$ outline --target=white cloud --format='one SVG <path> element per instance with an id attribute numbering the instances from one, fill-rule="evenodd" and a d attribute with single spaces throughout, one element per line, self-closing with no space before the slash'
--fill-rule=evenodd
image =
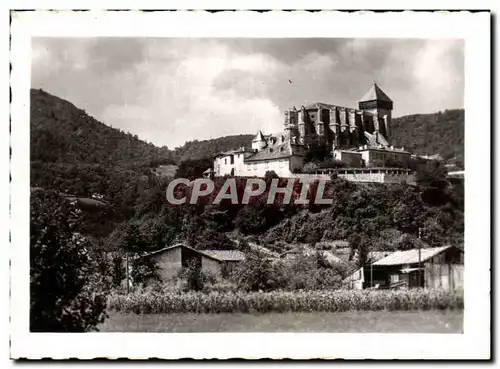
<path id="1" fill-rule="evenodd" d="M 34 41 L 32 77 L 33 88 L 42 88 L 75 104 L 105 123 L 136 134 L 141 138 L 159 145 L 178 146 L 188 140 L 214 138 L 231 134 L 254 133 L 261 128 L 268 133 L 282 131 L 284 109 L 314 101 L 330 102 L 345 106 L 356 106 L 356 102 L 368 89 L 373 79 L 377 80 L 395 102 L 394 115 L 431 112 L 444 109 L 461 107 L 463 103 L 463 43 L 447 40 L 379 40 L 363 39 L 342 41 L 310 40 L 305 43 L 300 40 L 238 40 L 244 47 L 218 39 L 157 39 L 114 40 L 76 39 L 46 39 Z"/>
<path id="2" fill-rule="evenodd" d="M 245 55 L 233 53 L 224 46 L 216 45 L 205 52 L 194 52 L 192 46 L 178 53 L 183 56 L 177 62 L 167 63 L 162 62 L 171 56 L 171 51 L 167 50 L 165 56 L 161 56 L 157 48 L 153 51 L 158 60 L 147 59 L 138 65 L 129 76 L 130 81 L 143 81 L 138 89 L 136 101 L 121 105 L 113 105 L 105 108 L 102 115 L 104 121 L 114 126 L 137 132 L 140 137 L 153 142 L 170 146 L 179 146 L 188 140 L 214 138 L 231 134 L 252 133 L 261 128 L 275 131 L 281 129 L 280 111 L 269 98 L 241 96 L 235 89 L 214 89 L 214 80 L 222 73 L 236 69 L 244 70 L 252 75 L 271 75 L 279 69 L 277 63 L 268 56 L 259 54 Z"/>

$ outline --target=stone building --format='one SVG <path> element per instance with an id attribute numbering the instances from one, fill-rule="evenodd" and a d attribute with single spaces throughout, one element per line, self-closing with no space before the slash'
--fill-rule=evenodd
<path id="1" fill-rule="evenodd" d="M 350 108 L 318 102 L 303 106 L 298 110 L 294 107 L 285 111 L 284 132 L 277 135 L 264 135 L 260 130 L 252 141 L 251 148 L 243 148 L 220 153 L 215 156 L 213 172 L 217 176 L 229 175 L 236 176 L 263 177 L 267 171 L 274 171 L 281 177 L 289 177 L 303 166 L 303 160 L 306 149 L 313 141 L 325 143 L 331 150 L 333 158 L 343 161 L 352 167 L 366 167 L 383 166 L 385 161 L 390 158 L 397 163 L 406 164 L 410 158 L 410 153 L 402 149 L 395 148 L 389 144 L 391 129 L 393 102 L 375 82 L 370 89 L 358 103 L 358 108 Z"/>
<path id="2" fill-rule="evenodd" d="M 162 282 L 168 282 L 178 275 L 180 271 L 190 266 L 200 268 L 202 272 L 208 273 L 220 280 L 228 276 L 237 263 L 245 260 L 245 256 L 242 252 L 235 250 L 197 250 L 183 244 L 177 244 L 153 252 L 142 257 L 154 260 L 157 264 L 159 277 Z"/>
<path id="3" fill-rule="evenodd" d="M 390 129 L 392 117 L 393 102 L 375 82 L 370 89 L 358 103 L 358 108 L 349 108 L 320 102 L 316 102 L 302 107 L 298 110 L 294 107 L 285 111 L 285 132 L 302 144 L 309 144 L 311 140 L 319 138 L 326 142 L 332 149 L 339 148 L 355 148 L 371 143 L 370 137 L 375 135 L 375 142 L 385 146 L 389 146 L 387 141 L 390 137 Z"/>

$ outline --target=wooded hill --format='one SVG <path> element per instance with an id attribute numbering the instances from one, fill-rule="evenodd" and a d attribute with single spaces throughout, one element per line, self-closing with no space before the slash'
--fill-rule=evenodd
<path id="1" fill-rule="evenodd" d="M 429 155 L 440 154 L 446 161 L 454 158 L 463 163 L 464 155 L 464 109 L 455 109 L 431 114 L 419 114 L 409 115 L 397 118 L 393 118 L 392 129 L 392 140 L 395 146 L 402 146 L 407 150 L 415 154 L 424 155 Z"/>

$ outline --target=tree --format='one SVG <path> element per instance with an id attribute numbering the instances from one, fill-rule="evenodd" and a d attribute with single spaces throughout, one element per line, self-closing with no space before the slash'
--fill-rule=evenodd
<path id="1" fill-rule="evenodd" d="M 433 160 L 434 161 L 428 161 L 418 167 L 416 172 L 416 176 L 417 184 L 425 188 L 432 188 L 441 190 L 445 189 L 448 185 L 447 179 L 447 172 L 446 168 L 442 162 Z"/>
<path id="2" fill-rule="evenodd" d="M 416 177 L 417 184 L 423 188 L 422 199 L 428 204 L 432 206 L 439 206 L 444 204 L 449 200 L 448 197 L 447 190 L 449 186 L 449 182 L 447 180 L 447 170 L 443 163 L 439 161 L 429 161 L 417 168 Z"/>
<path id="3" fill-rule="evenodd" d="M 271 180 L 275 178 L 280 178 L 274 170 L 269 170 L 271 171 L 266 171 L 264 178 L 267 184 L 269 182 L 270 184 L 270 180 Z"/>
<path id="4" fill-rule="evenodd" d="M 130 264 L 129 268 L 130 277 L 134 284 L 146 284 L 153 280 L 159 280 L 158 267 L 153 258 L 144 257 L 148 250 L 148 245 L 139 228 L 135 223 L 128 223 L 124 230 L 124 237 L 121 244 L 121 247 Z"/>
<path id="5" fill-rule="evenodd" d="M 31 197 L 30 250 L 30 330 L 34 332 L 81 332 L 97 330 L 97 326 L 104 321 L 108 286 L 104 275 L 99 272 L 99 263 L 92 250 L 92 246 L 88 239 L 79 232 L 79 210 L 75 203 L 62 199 L 56 191 L 35 191 Z"/>
<path id="6" fill-rule="evenodd" d="M 122 281 L 126 278 L 126 274 L 123 255 L 120 253 L 113 253 L 111 262 L 112 264 L 111 269 L 112 267 L 112 284 L 116 287 L 120 285 Z"/>
<path id="7" fill-rule="evenodd" d="M 305 153 L 304 160 L 305 163 L 312 162 L 321 162 L 325 160 L 330 154 L 329 148 L 325 142 L 320 140 L 314 140 L 309 146 Z"/>
<path id="8" fill-rule="evenodd" d="M 193 180 L 197 178 L 201 178 L 204 171 L 208 169 L 213 167 L 213 160 L 210 158 L 200 158 L 202 159 L 186 160 L 181 162 L 177 170 L 176 175 L 177 178 L 186 178 L 190 180 Z"/>
<path id="9" fill-rule="evenodd" d="M 406 165 L 402 162 L 392 157 L 389 157 L 385 159 L 384 163 L 384 167 L 391 168 L 407 168 L 407 165 Z"/>
<path id="10" fill-rule="evenodd" d="M 202 271 L 201 264 L 194 259 L 188 262 L 187 268 L 183 269 L 179 274 L 179 277 L 185 279 L 187 283 L 187 290 L 202 291 L 206 283 L 214 283 L 216 279 L 213 275 Z"/>
<path id="11" fill-rule="evenodd" d="M 311 174 L 316 173 L 316 172 L 318 168 L 318 164 L 317 164 L 314 162 L 308 162 L 303 166 L 302 171 L 305 173 Z"/>
<path id="12" fill-rule="evenodd" d="M 248 291 L 268 291 L 280 287 L 281 276 L 277 268 L 274 268 L 272 262 L 264 255 L 257 252 L 247 254 L 247 259 L 238 266 L 235 272 L 235 277 L 238 285 Z"/>

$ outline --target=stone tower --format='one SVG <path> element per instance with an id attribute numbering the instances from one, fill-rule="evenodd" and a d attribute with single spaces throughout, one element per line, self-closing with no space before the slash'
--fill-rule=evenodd
<path id="1" fill-rule="evenodd" d="M 267 145 L 267 143 L 261 131 L 259 130 L 255 137 L 252 141 L 252 149 L 256 150 L 260 150 L 266 147 Z"/>
<path id="2" fill-rule="evenodd" d="M 304 106 L 301 106 L 300 112 L 299 110 L 298 113 L 298 121 L 299 139 L 299 143 L 303 144 L 305 143 L 306 129 L 306 124 L 307 114 L 306 110 Z"/>
<path id="3" fill-rule="evenodd" d="M 391 122 L 392 118 L 393 102 L 383 90 L 382 90 L 375 81 L 370 89 L 359 102 L 359 109 L 370 113 L 374 115 L 374 121 L 375 131 L 383 134 L 387 140 L 390 140 L 391 130 Z"/>
<path id="4" fill-rule="evenodd" d="M 285 117 L 284 130 L 286 135 L 290 138 L 298 141 L 299 135 L 298 121 L 298 117 L 299 113 L 295 107 L 292 108 L 285 111 Z"/>

